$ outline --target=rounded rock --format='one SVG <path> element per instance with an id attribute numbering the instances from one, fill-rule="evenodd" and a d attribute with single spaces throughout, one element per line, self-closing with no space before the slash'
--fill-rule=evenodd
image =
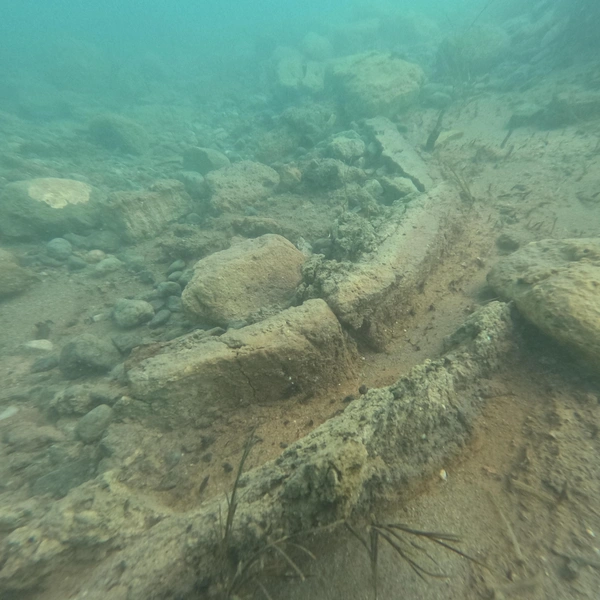
<path id="1" fill-rule="evenodd" d="M 186 263 L 182 260 L 180 259 L 175 261 L 169 266 L 167 270 L 167 274 L 170 274 L 177 271 L 181 271 L 185 269 Z"/>
<path id="2" fill-rule="evenodd" d="M 175 295 L 180 296 L 182 292 L 182 288 L 177 282 L 171 281 L 165 281 L 167 282 L 162 282 L 157 285 L 156 290 L 160 297 L 166 297 Z"/>
<path id="3" fill-rule="evenodd" d="M 69 257 L 67 265 L 69 270 L 74 271 L 85 269 L 87 266 L 87 262 L 81 258 L 73 255 Z"/>
<path id="4" fill-rule="evenodd" d="M 166 303 L 166 307 L 169 311 L 174 312 L 182 312 L 183 309 L 181 297 L 177 296 L 168 296 Z"/>
<path id="5" fill-rule="evenodd" d="M 158 311 L 152 320 L 148 324 L 149 329 L 155 329 L 167 323 L 171 316 L 171 312 L 167 309 L 163 309 Z"/>
<path id="6" fill-rule="evenodd" d="M 101 438 L 112 420 L 113 414 L 113 409 L 105 404 L 101 404 L 93 409 L 80 419 L 75 428 L 75 432 L 79 438 L 85 443 L 89 443 L 97 441 Z"/>
<path id="7" fill-rule="evenodd" d="M 63 238 L 55 238 L 46 243 L 46 251 L 49 257 L 61 261 L 65 261 L 69 258 L 72 253 L 72 247 L 71 243 L 67 240 Z"/>
<path id="8" fill-rule="evenodd" d="M 168 276 L 168 281 L 171 281 L 178 282 L 183 273 L 182 271 L 172 271 Z"/>
<path id="9" fill-rule="evenodd" d="M 90 334 L 83 334 L 74 338 L 63 347 L 60 355 L 59 366 L 64 376 L 68 379 L 76 379 L 83 376 L 109 372 L 119 361 L 121 357 L 113 344 Z"/>
<path id="10" fill-rule="evenodd" d="M 120 269 L 123 264 L 120 260 L 115 257 L 107 257 L 96 264 L 94 271 L 94 276 L 98 277 L 102 277 L 108 274 L 116 271 Z"/>
<path id="11" fill-rule="evenodd" d="M 120 299 L 116 304 L 113 310 L 113 320 L 118 327 L 125 329 L 133 328 L 149 321 L 154 317 L 154 308 L 150 303 L 143 300 Z"/>

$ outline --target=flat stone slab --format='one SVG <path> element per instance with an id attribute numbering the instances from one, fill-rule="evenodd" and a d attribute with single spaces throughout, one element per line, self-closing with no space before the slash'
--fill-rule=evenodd
<path id="1" fill-rule="evenodd" d="M 366 121 L 366 125 L 371 129 L 375 138 L 382 147 L 382 157 L 388 161 L 402 175 L 410 179 L 418 190 L 422 192 L 431 189 L 433 184 L 429 168 L 413 147 L 398 130 L 395 124 L 387 118 L 379 116 Z"/>
<path id="2" fill-rule="evenodd" d="M 309 397 L 351 377 L 356 356 L 335 316 L 324 301 L 319 299 L 306 301 L 302 306 L 288 309 L 269 319 L 241 329 L 228 332 L 217 338 L 202 338 L 203 332 L 196 332 L 160 347 L 157 355 L 142 359 L 133 358 L 130 362 L 127 375 L 131 396 L 152 403 L 153 413 L 159 416 L 163 424 L 168 423 L 174 427 L 187 425 L 205 416 L 208 407 L 237 408 L 245 403 L 284 401 Z"/>
<path id="3" fill-rule="evenodd" d="M 519 311 L 542 331 L 586 358 L 592 364 L 600 369 L 600 238 L 581 239 L 545 240 L 529 244 L 499 262 L 488 275 L 488 282 L 500 297 L 514 302 Z"/>
<path id="4" fill-rule="evenodd" d="M 383 350 L 391 338 L 395 323 L 409 312 L 412 299 L 430 274 L 440 267 L 444 250 L 458 236 L 460 229 L 450 215 L 460 201 L 457 191 L 449 184 L 441 184 L 409 205 L 407 213 L 389 220 L 378 235 L 382 241 L 375 252 L 361 261 L 344 268 L 333 261 L 322 261 L 316 264 L 307 263 L 303 289 L 299 290 L 302 297 L 321 297 L 325 299 L 342 324 L 347 327 L 361 339 L 379 350 Z M 312 267 L 312 272 L 306 276 L 306 270 Z"/>

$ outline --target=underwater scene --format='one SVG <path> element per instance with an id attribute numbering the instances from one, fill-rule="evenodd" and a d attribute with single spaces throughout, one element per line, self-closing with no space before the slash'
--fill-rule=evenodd
<path id="1" fill-rule="evenodd" d="M 104 0 L 3 0 L 0 33 L 0 600 L 598 600 L 600 591 L 600 1 L 591 0 L 418 0 L 301 2 L 297 0 Z"/>

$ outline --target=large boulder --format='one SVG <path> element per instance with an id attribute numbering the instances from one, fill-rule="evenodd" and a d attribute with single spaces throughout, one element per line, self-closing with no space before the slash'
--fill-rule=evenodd
<path id="1" fill-rule="evenodd" d="M 542 331 L 585 357 L 596 367 L 600 369 L 600 238 L 588 239 L 545 240 L 531 243 L 500 261 L 488 275 L 488 281 L 497 294 L 504 299 L 513 300 L 519 311 Z"/>
<path id="2" fill-rule="evenodd" d="M 217 212 L 234 211 L 242 211 L 246 208 L 254 205 L 270 196 L 279 183 L 280 179 L 278 173 L 272 168 L 260 163 L 249 161 L 241 161 L 230 166 L 208 173 L 206 177 L 206 182 L 211 194 L 211 205 Z"/>
<path id="3" fill-rule="evenodd" d="M 86 183 L 76 180 L 57 178 L 37 178 L 8 183 L 0 195 L 0 233 L 7 238 L 17 239 L 50 238 L 60 237 L 69 232 L 84 233 L 99 225 L 102 196 L 96 189 Z"/>
<path id="4" fill-rule="evenodd" d="M 182 298 L 184 308 L 189 317 L 195 320 L 226 326 L 233 323 L 245 322 L 259 311 L 285 307 L 293 298 L 296 286 L 301 282 L 301 267 L 305 259 L 304 255 L 283 237 L 273 234 L 267 234 L 262 236 L 236 244 L 230 248 L 213 254 L 197 262 L 194 268 L 194 276 L 185 288 Z"/>
<path id="5" fill-rule="evenodd" d="M 308 60 L 299 51 L 294 48 L 288 47 L 278 47 L 275 51 L 273 57 L 273 73 L 277 91 L 285 93 L 295 92 L 294 93 L 302 92 L 317 93 L 322 91 L 324 87 L 325 73 L 325 63 L 317 60 Z"/>
<path id="6" fill-rule="evenodd" d="M 184 184 L 175 180 L 159 180 L 146 190 L 113 192 L 109 198 L 106 225 L 115 231 L 127 242 L 136 242 L 156 235 L 162 231 L 171 223 L 194 210 L 193 200 L 185 190 Z"/>
<path id="7" fill-rule="evenodd" d="M 30 272 L 18 265 L 12 254 L 7 251 L 0 249 L 0 298 L 14 295 L 24 291 L 31 285 L 35 278 Z"/>
<path id="8" fill-rule="evenodd" d="M 348 115 L 354 118 L 381 116 L 391 117 L 406 109 L 417 101 L 425 76 L 420 66 L 406 61 L 387 53 L 372 52 L 347 56 L 333 62 L 331 72 L 331 81 Z"/>
<path id="9" fill-rule="evenodd" d="M 221 410 L 238 410 L 241 403 L 263 403 L 305 398 L 334 386 L 352 376 L 356 356 L 352 345 L 348 345 L 341 326 L 325 302 L 321 300 L 311 300 L 298 307 L 290 308 L 262 322 L 237 330 L 232 330 L 219 337 L 201 337 L 204 332 L 195 332 L 169 343 L 153 356 L 137 361 L 135 357 L 129 363 L 128 376 L 131 396 L 152 403 L 152 411 L 161 421 L 175 427 L 187 425 L 205 417 L 208 409 L 217 407 Z"/>

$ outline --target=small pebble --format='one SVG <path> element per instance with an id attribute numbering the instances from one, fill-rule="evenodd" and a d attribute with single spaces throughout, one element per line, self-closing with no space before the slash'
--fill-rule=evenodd
<path id="1" fill-rule="evenodd" d="M 112 273 L 118 270 L 122 267 L 123 263 L 115 257 L 107 257 L 96 264 L 94 268 L 94 276 L 98 277 L 102 277 L 107 274 Z"/>
<path id="2" fill-rule="evenodd" d="M 97 249 L 93 249 L 85 254 L 85 262 L 92 264 L 98 263 L 105 259 L 106 255 L 104 251 Z"/>
<path id="3" fill-rule="evenodd" d="M 182 271 L 185 267 L 186 265 L 185 261 L 184 261 L 180 259 L 175 261 L 169 266 L 167 270 L 167 274 L 169 275 L 174 272 L 178 271 Z"/>
<path id="4" fill-rule="evenodd" d="M 46 339 L 37 339 L 26 342 L 22 346 L 23 350 L 28 353 L 33 354 L 44 354 L 50 352 L 54 349 L 54 345 L 50 340 Z"/>
<path id="5" fill-rule="evenodd" d="M 168 281 L 170 281 L 177 282 L 181 277 L 183 273 L 182 271 L 174 271 L 168 275 Z"/>

